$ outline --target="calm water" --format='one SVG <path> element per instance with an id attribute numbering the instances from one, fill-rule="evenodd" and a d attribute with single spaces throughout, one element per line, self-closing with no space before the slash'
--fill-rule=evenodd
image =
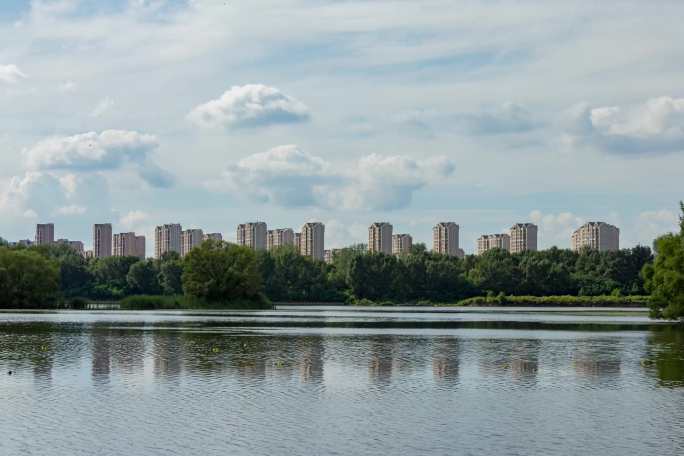
<path id="1" fill-rule="evenodd" d="M 657 325 L 640 315 L 571 315 L 561 312 L 492 312 L 426 313 L 411 308 L 396 312 L 293 309 L 289 311 L 192 314 L 174 313 L 0 313 L 0 455 L 419 455 L 684 455 L 684 331 L 668 325 Z"/>

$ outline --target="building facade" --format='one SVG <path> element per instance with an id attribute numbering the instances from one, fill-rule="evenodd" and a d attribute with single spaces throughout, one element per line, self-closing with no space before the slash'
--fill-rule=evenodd
<path id="1" fill-rule="evenodd" d="M 459 225 L 453 222 L 440 222 L 433 229 L 433 251 L 436 253 L 452 256 L 459 256 Z"/>
<path id="2" fill-rule="evenodd" d="M 586 248 L 599 251 L 615 251 L 619 250 L 619 228 L 604 222 L 588 222 L 572 233 L 571 240 L 571 248 L 575 251 L 579 251 Z"/>
<path id="3" fill-rule="evenodd" d="M 55 242 L 59 245 L 65 245 L 69 247 L 82 256 L 84 256 L 85 252 L 84 247 L 84 243 L 80 241 L 72 241 L 68 239 L 59 239 Z"/>
<path id="4" fill-rule="evenodd" d="M 538 233 L 538 228 L 535 224 L 529 223 L 517 223 L 510 228 L 510 253 L 519 253 L 527 251 L 537 251 Z"/>
<path id="5" fill-rule="evenodd" d="M 491 249 L 500 249 L 510 251 L 510 235 L 503 233 L 499 234 L 482 235 L 477 241 L 477 255 L 480 255 Z"/>
<path id="6" fill-rule="evenodd" d="M 392 236 L 392 254 L 397 255 L 407 254 L 411 252 L 412 246 L 412 236 L 408 234 L 397 234 Z"/>
<path id="7" fill-rule="evenodd" d="M 174 252 L 181 253 L 181 236 L 182 228 L 180 224 L 164 224 L 166 225 L 157 226 L 155 230 L 155 258 L 160 259 L 165 253 Z"/>
<path id="8" fill-rule="evenodd" d="M 49 245 L 55 242 L 54 229 L 54 223 L 48 223 L 46 224 L 37 224 L 36 226 L 35 245 Z"/>
<path id="9" fill-rule="evenodd" d="M 237 244 L 239 245 L 248 247 L 254 250 L 265 250 L 267 246 L 267 226 L 265 222 L 252 222 L 250 223 L 240 224 L 237 228 Z"/>
<path id="10" fill-rule="evenodd" d="M 293 245 L 297 252 L 301 253 L 301 232 L 295 232 L 293 238 Z"/>
<path id="11" fill-rule="evenodd" d="M 325 228 L 323 224 L 319 222 L 310 222 L 303 225 L 301 232 L 300 247 L 300 251 L 302 255 L 307 256 L 315 260 L 324 261 L 324 240 Z"/>
<path id="12" fill-rule="evenodd" d="M 283 228 L 281 229 L 269 230 L 267 233 L 267 250 L 271 250 L 279 247 L 286 246 L 293 246 L 294 242 L 295 232 L 290 228 Z"/>
<path id="13" fill-rule="evenodd" d="M 119 257 L 136 257 L 141 259 L 145 258 L 146 251 L 145 246 L 145 236 L 138 236 L 133 232 L 129 232 L 127 233 L 118 233 L 113 236 L 113 255 Z"/>
<path id="14" fill-rule="evenodd" d="M 369 227 L 368 250 L 371 253 L 379 253 L 392 254 L 392 238 L 393 228 L 391 224 L 387 222 L 375 222 Z"/>
<path id="15" fill-rule="evenodd" d="M 209 234 L 205 234 L 203 239 L 206 241 L 209 240 L 220 242 L 221 242 L 223 241 L 223 237 L 221 233 L 207 233 Z"/>
<path id="16" fill-rule="evenodd" d="M 112 225 L 107 223 L 108 224 L 95 224 L 93 227 L 93 252 L 95 258 L 104 258 L 112 256 L 113 238 Z"/>
<path id="17" fill-rule="evenodd" d="M 189 253 L 192 249 L 200 245 L 204 240 L 204 232 L 200 229 L 189 229 L 181 232 L 181 246 L 180 255 L 183 257 Z"/>

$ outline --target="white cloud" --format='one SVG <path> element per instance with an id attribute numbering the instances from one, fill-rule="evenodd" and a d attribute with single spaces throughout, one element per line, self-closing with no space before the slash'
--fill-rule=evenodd
<path id="1" fill-rule="evenodd" d="M 149 219 L 149 214 L 143 211 L 137 210 L 133 210 L 120 217 L 119 223 L 126 229 L 132 229 L 140 226 L 144 223 Z"/>
<path id="2" fill-rule="evenodd" d="M 114 107 L 115 103 L 113 99 L 109 97 L 105 97 L 107 98 L 102 99 L 91 112 L 90 115 L 92 117 L 97 118 L 102 116 L 112 109 Z"/>
<path id="3" fill-rule="evenodd" d="M 27 75 L 22 72 L 17 66 L 13 64 L 7 65 L 0 65 L 0 83 L 14 84 L 18 82 L 23 79 L 27 78 Z"/>
<path id="4" fill-rule="evenodd" d="M 545 214 L 539 210 L 533 210 L 529 216 L 531 221 L 539 227 L 539 242 L 541 247 L 546 247 L 557 246 L 560 248 L 569 248 L 570 244 L 570 238 L 574 230 L 575 230 L 585 223 L 585 219 L 570 212 L 564 212 L 556 214 L 550 213 Z"/>
<path id="5" fill-rule="evenodd" d="M 159 145 L 156 137 L 152 135 L 139 133 L 134 131 L 114 130 L 106 130 L 101 133 L 91 132 L 65 137 L 54 137 L 43 140 L 23 152 L 26 160 L 27 167 L 31 170 L 102 171 L 119 169 L 127 164 L 131 164 L 137 168 L 141 177 L 152 186 L 159 187 L 169 187 L 172 183 L 172 177 L 153 162 L 150 155 Z"/>
<path id="6" fill-rule="evenodd" d="M 75 92 L 77 88 L 77 84 L 75 82 L 71 81 L 66 81 L 59 85 L 59 91 L 63 93 L 70 93 Z"/>
<path id="7" fill-rule="evenodd" d="M 232 190 L 246 192 L 256 200 L 283 206 L 313 206 L 342 209 L 373 209 L 390 210 L 402 208 L 410 204 L 414 192 L 432 183 L 443 179 L 453 174 L 455 168 L 453 163 L 444 157 L 416 160 L 403 156 L 386 156 L 371 154 L 363 157 L 355 164 L 347 168 L 339 168 L 322 158 L 302 151 L 296 145 L 278 146 L 266 152 L 254 154 L 243 159 L 228 168 L 221 181 L 213 183 L 214 188 L 227 187 Z"/>
<path id="8" fill-rule="evenodd" d="M 637 228 L 639 239 L 648 239 L 652 240 L 667 233 L 675 233 L 679 231 L 679 218 L 677 214 L 670 210 L 663 209 L 652 211 L 645 211 L 640 213 L 637 222 Z"/>
<path id="9" fill-rule="evenodd" d="M 85 207 L 77 205 L 68 205 L 70 206 L 65 206 L 58 208 L 55 212 L 56 214 L 68 216 L 73 215 L 80 215 L 84 214 L 87 210 Z"/>
<path id="10" fill-rule="evenodd" d="M 629 106 L 614 106 L 592 107 L 585 103 L 576 105 L 567 112 L 565 128 L 567 140 L 572 144 L 589 145 L 608 152 L 625 155 L 642 155 L 684 151 L 684 98 L 677 99 L 666 96 L 648 100 L 641 104 Z"/>
<path id="11" fill-rule="evenodd" d="M 309 110 L 303 103 L 279 91 L 278 89 L 260 84 L 251 84 L 242 86 L 234 86 L 219 98 L 197 106 L 188 115 L 188 119 L 197 125 L 203 127 L 212 127 L 223 126 L 228 128 L 257 127 L 278 124 L 301 122 L 309 120 Z"/>

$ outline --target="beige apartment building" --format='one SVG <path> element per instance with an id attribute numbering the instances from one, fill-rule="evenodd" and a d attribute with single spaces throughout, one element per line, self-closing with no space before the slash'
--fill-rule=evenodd
<path id="1" fill-rule="evenodd" d="M 181 244 L 180 255 L 183 257 L 189 253 L 192 249 L 200 245 L 204 240 L 204 235 L 203 230 L 199 229 L 189 229 L 181 232 Z"/>
<path id="2" fill-rule="evenodd" d="M 133 232 L 128 232 L 126 233 L 118 233 L 113 236 L 113 255 L 119 257 L 136 257 L 144 260 L 146 255 L 145 236 L 138 236 Z"/>
<path id="3" fill-rule="evenodd" d="M 397 234 L 392 236 L 392 254 L 397 255 L 407 254 L 411 252 L 412 246 L 412 236 L 409 234 Z"/>
<path id="4" fill-rule="evenodd" d="M 369 228 L 368 251 L 371 253 L 377 253 L 392 254 L 392 240 L 393 226 L 387 222 L 374 222 Z"/>
<path id="5" fill-rule="evenodd" d="M 478 238 L 477 243 L 477 255 L 480 255 L 484 253 L 489 250 L 496 249 L 500 249 L 510 251 L 510 235 L 502 233 L 498 234 L 483 235 Z"/>
<path id="6" fill-rule="evenodd" d="M 95 224 L 93 227 L 93 250 L 95 258 L 104 258 L 111 257 L 113 249 L 112 250 L 113 233 L 111 224 L 107 223 L 108 224 Z"/>
<path id="7" fill-rule="evenodd" d="M 301 255 L 301 232 L 295 232 L 294 234 L 293 241 L 293 245 L 296 251 L 300 253 Z"/>
<path id="8" fill-rule="evenodd" d="M 84 251 L 85 253 L 83 242 L 79 241 L 72 241 L 68 239 L 59 239 L 55 242 L 60 245 L 65 245 L 69 247 L 82 256 L 84 256 Z"/>
<path id="9" fill-rule="evenodd" d="M 237 244 L 239 245 L 248 247 L 254 250 L 265 250 L 267 247 L 267 226 L 265 222 L 252 222 L 250 223 L 240 224 L 237 228 Z"/>
<path id="10" fill-rule="evenodd" d="M 300 251 L 302 255 L 307 256 L 315 260 L 324 261 L 324 240 L 325 228 L 323 223 L 317 222 L 309 222 L 302 226 L 300 242 Z"/>
<path id="11" fill-rule="evenodd" d="M 221 242 L 223 241 L 223 237 L 221 233 L 209 233 L 204 235 L 203 240 L 205 241 L 210 240 L 214 241 Z"/>
<path id="12" fill-rule="evenodd" d="M 155 230 L 155 258 L 160 259 L 165 253 L 174 252 L 181 253 L 181 240 L 182 226 L 179 224 L 164 224 L 166 225 L 157 226 Z"/>
<path id="13" fill-rule="evenodd" d="M 49 245 L 55 242 L 54 230 L 54 223 L 48 223 L 46 224 L 37 224 L 36 226 L 35 245 Z"/>
<path id="14" fill-rule="evenodd" d="M 464 255 L 463 251 L 459 248 L 459 225 L 453 222 L 440 222 L 433 229 L 433 251 L 436 253 L 452 256 L 460 256 Z"/>
<path id="15" fill-rule="evenodd" d="M 510 228 L 510 253 L 519 253 L 527 251 L 537 251 L 537 244 L 538 228 L 535 224 L 529 223 L 517 223 Z"/>
<path id="16" fill-rule="evenodd" d="M 604 222 L 588 222 L 572 233 L 571 240 L 571 248 L 575 251 L 579 251 L 585 248 L 600 251 L 615 251 L 619 250 L 619 228 Z"/>
<path id="17" fill-rule="evenodd" d="M 294 244 L 295 232 L 290 228 L 283 228 L 281 229 L 269 230 L 267 233 L 267 250 L 272 250 L 279 247 L 288 246 L 293 246 Z"/>

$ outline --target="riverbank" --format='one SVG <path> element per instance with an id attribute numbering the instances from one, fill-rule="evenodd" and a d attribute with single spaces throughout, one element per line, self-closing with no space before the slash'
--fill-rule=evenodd
<path id="1" fill-rule="evenodd" d="M 376 307 L 392 307 L 401 306 L 422 307 L 548 307 L 566 307 L 591 308 L 595 307 L 616 308 L 649 308 L 650 300 L 649 296 L 542 296 L 510 296 L 498 295 L 496 296 L 484 296 L 468 298 L 454 303 L 438 303 L 426 301 L 420 301 L 413 303 L 397 303 L 390 301 L 373 301 L 365 299 L 351 301 L 351 306 Z"/>

